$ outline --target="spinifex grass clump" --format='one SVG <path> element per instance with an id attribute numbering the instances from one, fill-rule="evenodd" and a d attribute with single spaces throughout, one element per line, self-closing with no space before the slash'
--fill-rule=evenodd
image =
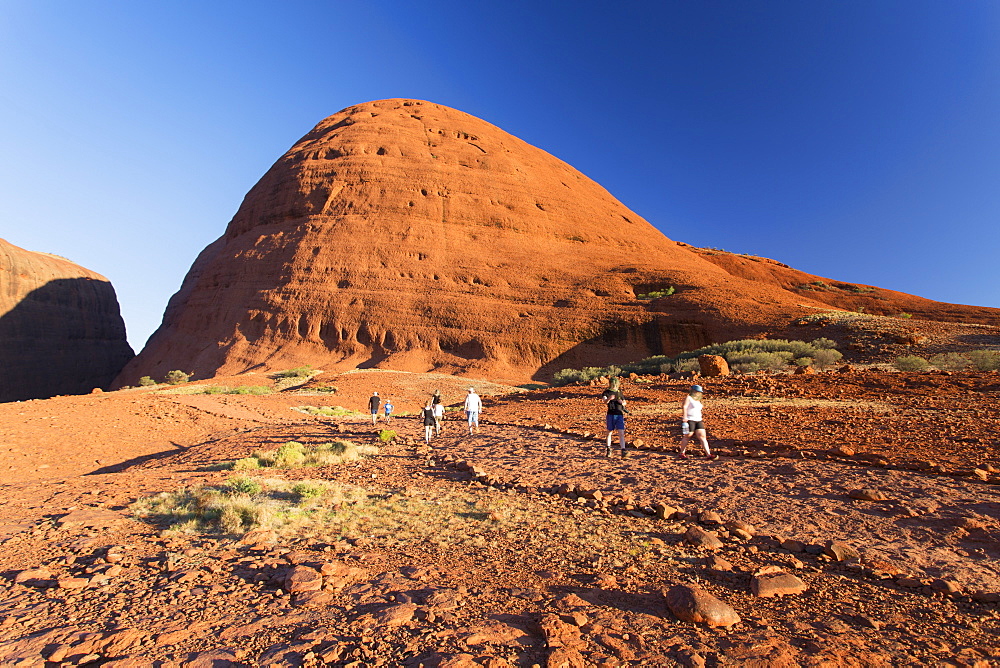
<path id="1" fill-rule="evenodd" d="M 225 386 L 206 386 L 203 391 L 204 394 L 218 394 L 241 395 L 266 395 L 272 392 L 271 388 L 264 386 L 242 386 L 233 388 Z"/>
<path id="2" fill-rule="evenodd" d="M 288 442 L 275 449 L 255 451 L 251 456 L 234 461 L 228 467 L 234 470 L 254 470 L 262 468 L 296 468 L 335 465 L 356 460 L 379 453 L 379 448 L 375 446 L 355 443 L 348 441 L 340 440 L 311 446 L 307 446 L 295 441 Z"/>
<path id="3" fill-rule="evenodd" d="M 276 528 L 299 522 L 313 511 L 313 503 L 327 491 L 328 483 L 316 481 L 301 481 L 294 483 L 280 480 L 234 477 L 221 486 L 193 486 L 138 501 L 132 507 L 132 512 L 137 516 L 165 526 L 168 530 L 183 533 L 215 533 L 240 534 L 254 528 Z"/>
<path id="4" fill-rule="evenodd" d="M 159 525 L 168 532 L 241 534 L 252 529 L 268 529 L 300 535 L 314 530 L 332 538 L 363 539 L 389 547 L 412 542 L 431 543 L 448 550 L 463 545 L 478 548 L 487 547 L 498 536 L 513 530 L 537 534 L 538 512 L 519 505 L 516 499 L 489 497 L 463 492 L 370 489 L 329 481 L 235 478 L 222 485 L 187 487 L 138 501 L 131 508 L 136 516 Z M 576 527 L 576 519 L 568 526 Z"/>
<path id="5" fill-rule="evenodd" d="M 318 406 L 303 406 L 293 407 L 294 410 L 311 415 L 315 415 L 329 417 L 345 417 L 356 416 L 367 417 L 366 415 L 338 406 Z"/>

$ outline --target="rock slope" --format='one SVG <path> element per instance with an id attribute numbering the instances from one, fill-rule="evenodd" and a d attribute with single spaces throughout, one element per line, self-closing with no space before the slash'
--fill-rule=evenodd
<path id="1" fill-rule="evenodd" d="M 129 345 L 114 288 L 105 277 L 56 256 L 28 251 L 0 239 L 0 370 L 0 401 L 12 401 L 88 392 L 97 387 L 107 387 L 134 353 Z"/>
<path id="2" fill-rule="evenodd" d="M 132 384 L 142 375 L 159 376 L 174 367 L 195 372 L 199 377 L 312 363 L 331 369 L 378 367 L 414 371 L 438 371 L 520 380 L 568 366 L 611 363 L 694 348 L 711 341 L 775 327 L 816 309 L 865 303 L 875 313 L 899 312 L 898 293 L 845 284 L 816 290 L 815 277 L 760 258 L 722 258 L 669 239 L 593 181 L 557 158 L 473 116 L 430 102 L 396 99 L 355 105 L 322 121 L 280 158 L 247 195 L 223 236 L 203 251 L 168 306 L 161 327 L 118 382 Z M 956 307 L 965 321 L 1000 323 L 997 310 Z M 906 310 L 933 317 L 936 303 L 907 297 Z M 639 298 L 671 287 L 677 292 L 659 299 Z"/>

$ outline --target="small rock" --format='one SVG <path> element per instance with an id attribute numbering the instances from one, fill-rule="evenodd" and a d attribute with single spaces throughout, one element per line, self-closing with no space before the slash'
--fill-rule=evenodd
<path id="1" fill-rule="evenodd" d="M 57 579 L 58 586 L 59 588 L 68 589 L 82 589 L 90 585 L 90 580 L 88 578 L 74 577 L 66 577 Z"/>
<path id="2" fill-rule="evenodd" d="M 780 542 L 780 547 L 790 552 L 798 553 L 805 552 L 806 548 L 806 544 L 802 541 L 794 539 L 785 539 Z"/>
<path id="3" fill-rule="evenodd" d="M 866 501 L 881 502 L 889 501 L 889 497 L 879 490 L 871 489 L 856 489 L 848 492 L 848 496 L 853 499 Z"/>
<path id="4" fill-rule="evenodd" d="M 839 445 L 832 450 L 833 454 L 844 457 L 851 457 L 857 453 L 854 449 L 844 445 Z"/>
<path id="5" fill-rule="evenodd" d="M 684 541 L 691 546 L 706 549 L 714 550 L 723 548 L 723 542 L 712 533 L 708 532 L 697 526 L 691 526 L 686 532 L 684 536 Z"/>
<path id="6" fill-rule="evenodd" d="M 705 560 L 705 565 L 709 570 L 717 572 L 732 572 L 734 569 L 733 564 L 717 555 L 712 555 Z"/>
<path id="7" fill-rule="evenodd" d="M 703 524 L 721 525 L 723 521 L 721 517 L 717 512 L 705 510 L 701 512 L 698 517 L 698 521 Z"/>
<path id="8" fill-rule="evenodd" d="M 917 588 L 922 586 L 923 582 L 919 578 L 911 577 L 897 577 L 894 582 L 899 586 L 905 588 Z"/>
<path id="9" fill-rule="evenodd" d="M 808 586 L 800 579 L 793 575 L 785 573 L 778 574 L 755 576 L 751 581 L 751 590 L 754 595 L 763 598 L 777 597 L 802 593 Z"/>
<path id="10" fill-rule="evenodd" d="M 547 613 L 542 615 L 540 622 L 540 626 L 542 633 L 545 638 L 547 647 L 572 647 L 578 645 L 581 641 L 580 630 L 577 626 L 567 623 L 558 615 L 551 613 Z"/>
<path id="11" fill-rule="evenodd" d="M 695 623 L 703 623 L 710 627 L 728 627 L 739 622 L 741 618 L 731 606 L 702 589 L 685 585 L 676 585 L 665 593 L 666 605 L 674 615 L 683 621 Z"/>
<path id="12" fill-rule="evenodd" d="M 380 625 L 389 627 L 400 626 L 408 623 L 412 620 L 417 609 L 417 605 L 410 603 L 390 606 L 374 613 L 372 616 L 376 623 Z"/>
<path id="13" fill-rule="evenodd" d="M 938 593 L 947 594 L 955 594 L 961 592 L 961 587 L 955 582 L 943 579 L 934 579 L 930 584 L 931 589 Z"/>
<path id="14" fill-rule="evenodd" d="M 41 568 L 24 570 L 17 573 L 14 578 L 14 582 L 20 584 L 24 584 L 28 586 L 48 586 L 53 577 L 53 573 L 47 568 Z"/>
<path id="15" fill-rule="evenodd" d="M 859 557 L 858 551 L 851 546 L 845 543 L 837 541 L 830 541 L 823 549 L 823 553 L 839 562 L 847 561 L 849 559 L 855 559 Z"/>
<path id="16" fill-rule="evenodd" d="M 1000 602 L 1000 592 L 977 591 L 971 594 L 971 597 L 978 602 Z"/>
<path id="17" fill-rule="evenodd" d="M 678 513 L 678 509 L 670 505 L 659 502 L 652 505 L 657 518 L 665 520 L 670 520 Z"/>
<path id="18" fill-rule="evenodd" d="M 304 591 L 296 594 L 293 601 L 294 607 L 321 607 L 329 605 L 333 602 L 333 596 L 330 592 L 322 591 Z"/>
<path id="19" fill-rule="evenodd" d="M 315 569 L 305 566 L 296 566 L 288 572 L 285 578 L 285 590 L 290 593 L 295 593 L 321 590 L 323 583 L 323 577 L 321 573 Z"/>

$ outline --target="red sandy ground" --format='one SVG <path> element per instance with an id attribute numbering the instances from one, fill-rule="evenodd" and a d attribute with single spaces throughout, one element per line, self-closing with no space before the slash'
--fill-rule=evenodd
<path id="1" fill-rule="evenodd" d="M 0 405 L 0 441 L 7 454 L 1 512 L 0 662 L 9 665 L 177 665 L 498 666 L 567 665 L 989 665 L 998 658 L 999 516 L 1000 374 L 856 372 L 706 379 L 706 419 L 719 461 L 673 457 L 683 382 L 656 378 L 624 385 L 630 406 L 629 437 L 644 442 L 627 459 L 608 458 L 590 432 L 604 432 L 600 388 L 574 387 L 502 394 L 509 388 L 477 383 L 487 400 L 481 434 L 469 437 L 454 411 L 431 455 L 400 440 L 358 464 L 269 472 L 270 476 L 326 478 L 414 500 L 467 495 L 526 522 L 471 521 L 476 540 L 451 543 L 378 534 L 339 535 L 335 527 L 280 536 L 275 546 L 244 544 L 237 535 L 171 535 L 132 516 L 127 508 L 136 499 L 196 483 L 219 483 L 232 474 L 209 467 L 294 439 L 307 444 L 340 438 L 374 443 L 374 431 L 366 418 L 318 418 L 290 410 L 299 405 L 339 405 L 363 412 L 372 389 L 392 398 L 398 412 L 411 412 L 437 387 L 450 405 L 461 402 L 468 379 L 369 370 L 322 379 L 339 387 L 335 395 L 286 392 L 267 396 L 173 395 L 146 389 Z M 665 607 L 661 590 L 680 583 L 700 586 L 732 605 L 744 620 L 725 630 L 677 620 Z M 279 584 L 292 563 L 341 563 L 361 570 L 313 606 L 283 592 Z M 755 527 L 748 541 L 716 525 L 731 572 L 707 567 L 708 551 L 684 544 L 683 535 L 705 509 Z M 775 565 L 805 581 L 806 591 L 780 598 L 758 598 L 749 591 L 753 573 Z M 17 572 L 40 567 L 51 570 L 51 579 L 84 589 L 13 582 Z M 840 562 L 815 552 L 829 540 L 848 542 L 862 558 Z M 64 580 L 107 572 L 110 546 L 123 546 L 124 559 L 106 582 Z M 691 514 L 689 518 L 662 521 L 645 511 L 659 501 Z M 401 416 L 392 428 L 414 440 L 423 432 L 415 419 Z M 853 500 L 848 493 L 861 488 L 882 492 L 885 502 Z M 266 384 L 264 376 L 215 380 L 219 384 Z M 831 453 L 838 445 L 853 448 L 855 455 Z M 477 471 L 448 464 L 463 459 Z"/>

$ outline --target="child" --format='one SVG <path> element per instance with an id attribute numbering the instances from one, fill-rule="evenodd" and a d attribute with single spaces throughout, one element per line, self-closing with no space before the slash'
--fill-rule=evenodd
<path id="1" fill-rule="evenodd" d="M 446 409 L 441 401 L 440 395 L 435 395 L 436 399 L 432 406 L 435 422 L 435 435 L 438 436 L 441 434 L 443 417 Z"/>
<path id="2" fill-rule="evenodd" d="M 384 404 L 384 420 L 387 425 L 391 423 L 391 415 L 394 407 L 390 400 L 387 398 Z"/>

